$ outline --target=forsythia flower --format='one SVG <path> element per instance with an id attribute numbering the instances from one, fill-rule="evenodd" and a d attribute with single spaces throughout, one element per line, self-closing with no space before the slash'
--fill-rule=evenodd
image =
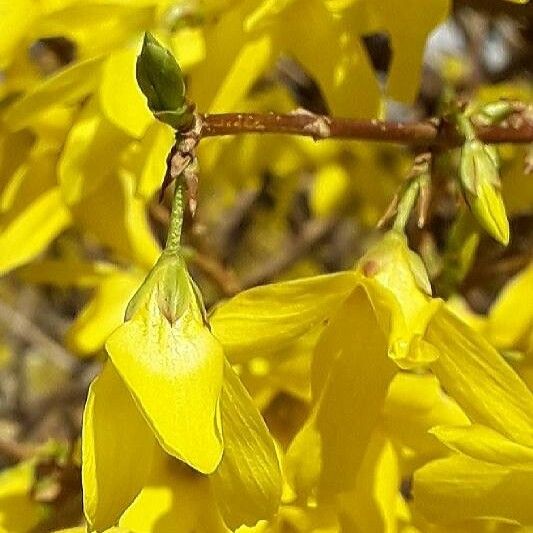
<path id="1" fill-rule="evenodd" d="M 222 347 L 209 330 L 198 291 L 185 268 L 182 257 L 164 253 L 128 307 L 126 322 L 113 333 L 105 345 L 110 358 L 102 373 L 91 386 L 84 415 L 82 448 L 83 458 L 82 464 L 85 514 L 92 529 L 101 531 L 119 522 L 134 526 L 139 521 L 156 520 L 164 510 L 164 501 L 151 502 L 150 487 L 164 479 L 174 500 L 175 511 L 185 530 L 215 531 L 213 524 L 219 523 L 218 529 L 223 530 L 223 521 L 231 528 L 269 518 L 277 509 L 281 492 L 279 468 L 275 449 L 266 427 L 252 401 L 224 357 Z M 189 492 L 190 505 L 179 502 Z M 189 465 L 197 472 L 171 458 L 172 456 Z"/>
<path id="2" fill-rule="evenodd" d="M 355 271 L 280 283 L 245 291 L 216 310 L 211 321 L 216 335 L 222 342 L 229 357 L 234 361 L 244 362 L 250 354 L 266 358 L 275 356 L 277 344 L 289 346 L 303 335 L 319 330 L 311 367 L 312 407 L 310 418 L 293 443 L 294 448 L 301 439 L 300 450 L 317 449 L 306 464 L 309 483 L 316 483 L 314 492 L 321 506 L 337 501 L 356 489 L 361 469 L 379 425 L 391 381 L 399 369 L 431 369 L 443 387 L 468 416 L 459 423 L 480 423 L 516 442 L 533 438 L 533 395 L 497 352 L 479 335 L 448 310 L 442 301 L 429 297 L 430 287 L 421 260 L 407 248 L 405 237 L 393 231 L 388 234 L 361 259 Z"/>

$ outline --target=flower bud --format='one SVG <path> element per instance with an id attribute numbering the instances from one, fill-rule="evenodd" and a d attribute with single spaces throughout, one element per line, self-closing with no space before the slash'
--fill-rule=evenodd
<path id="1" fill-rule="evenodd" d="M 191 311 L 198 315 L 197 320 L 203 320 L 203 306 L 198 297 L 197 289 L 189 275 L 183 257 L 163 252 L 156 264 L 151 271 L 128 305 L 125 316 L 125 321 L 130 320 L 137 310 L 144 306 L 154 304 L 159 308 L 159 312 L 172 324 L 178 321 L 187 311 Z"/>
<path id="2" fill-rule="evenodd" d="M 188 123 L 191 119 L 190 109 L 185 98 L 185 85 L 182 72 L 173 55 L 156 40 L 150 33 L 146 31 L 141 52 L 137 58 L 136 67 L 136 76 L 138 85 L 147 99 L 148 106 L 157 119 L 168 124 L 176 129 Z"/>
<path id="3" fill-rule="evenodd" d="M 497 151 L 492 147 L 487 146 L 477 139 L 466 140 L 462 148 L 459 173 L 461 185 L 465 199 L 474 215 L 482 227 L 495 239 L 505 245 L 509 243 L 509 226 L 502 197 L 500 193 L 499 164 Z"/>

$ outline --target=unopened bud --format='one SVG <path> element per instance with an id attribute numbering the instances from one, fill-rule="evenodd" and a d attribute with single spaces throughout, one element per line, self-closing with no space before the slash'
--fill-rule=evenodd
<path id="1" fill-rule="evenodd" d="M 502 244 L 507 245 L 509 241 L 509 225 L 500 191 L 499 164 L 497 150 L 493 147 L 485 145 L 477 139 L 465 141 L 461 151 L 461 156 L 459 173 L 461 185 L 465 199 L 475 217 L 483 228 L 493 237 Z"/>
<path id="2" fill-rule="evenodd" d="M 172 324 L 178 321 L 188 309 L 197 309 L 199 314 L 202 315 L 202 309 L 198 307 L 196 288 L 188 273 L 183 257 L 164 252 L 130 302 L 126 310 L 125 321 L 130 320 L 135 313 L 144 306 L 156 304 L 161 314 Z"/>
<path id="3" fill-rule="evenodd" d="M 141 52 L 137 58 L 136 67 L 137 82 L 147 101 L 148 106 L 157 119 L 168 124 L 176 129 L 191 121 L 191 114 L 185 98 L 185 85 L 182 72 L 173 55 L 156 40 L 150 33 L 146 31 Z"/>

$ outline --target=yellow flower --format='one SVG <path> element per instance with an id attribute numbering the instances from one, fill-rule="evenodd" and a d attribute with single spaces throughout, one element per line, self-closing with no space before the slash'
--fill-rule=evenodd
<path id="1" fill-rule="evenodd" d="M 279 347 L 287 348 L 304 336 L 320 331 L 314 348 L 311 370 L 312 412 L 300 435 L 318 447 L 318 461 L 313 459 L 317 494 L 322 504 L 341 494 L 354 490 L 370 443 L 380 423 L 390 384 L 398 369 L 426 369 L 434 373 L 442 386 L 459 405 L 467 417 L 451 418 L 459 423 L 475 422 L 483 424 L 517 442 L 533 438 L 533 396 L 515 373 L 488 342 L 454 315 L 439 299 L 431 299 L 429 283 L 420 259 L 407 248 L 405 237 L 391 231 L 361 259 L 354 271 L 280 283 L 253 289 L 240 294 L 215 310 L 211 322 L 231 361 L 245 362 L 250 357 L 274 358 Z"/>
<path id="2" fill-rule="evenodd" d="M 266 427 L 251 399 L 224 357 L 222 347 L 209 330 L 198 291 L 186 270 L 181 256 L 164 252 L 128 307 L 126 322 L 111 335 L 106 344 L 110 360 L 91 387 L 86 406 L 83 425 L 82 462 L 85 513 L 90 526 L 97 532 L 123 521 L 133 529 L 138 520 L 156 522 L 169 505 L 183 522 L 185 529 L 216 530 L 211 524 L 224 522 L 231 528 L 269 518 L 277 509 L 281 492 L 279 467 L 273 443 Z M 166 485 L 167 496 L 162 499 L 151 496 L 156 486 Z M 183 491 L 193 490 L 189 497 L 192 507 L 182 501 Z M 202 499 L 216 502 L 208 513 Z M 177 459 L 193 468 L 197 474 L 184 465 L 178 466 Z"/>

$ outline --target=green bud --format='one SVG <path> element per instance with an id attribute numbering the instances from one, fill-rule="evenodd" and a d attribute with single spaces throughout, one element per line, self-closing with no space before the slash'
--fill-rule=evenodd
<path id="1" fill-rule="evenodd" d="M 147 99 L 148 106 L 157 119 L 175 128 L 179 128 L 191 120 L 191 114 L 185 98 L 185 85 L 182 72 L 173 55 L 156 40 L 150 33 L 146 32 L 144 38 L 142 49 L 137 59 L 136 66 L 136 72 L 137 82 L 141 90 Z"/>
<path id="2" fill-rule="evenodd" d="M 163 253 L 151 271 L 128 305 L 125 316 L 125 321 L 130 320 L 135 313 L 144 306 L 156 304 L 162 314 L 172 325 L 189 310 L 203 315 L 203 306 L 199 304 L 198 291 L 188 272 L 184 259 L 181 255 Z"/>
<path id="3" fill-rule="evenodd" d="M 494 147 L 484 145 L 480 140 L 466 140 L 461 151 L 461 155 L 459 173 L 462 190 L 466 201 L 475 217 L 483 228 L 498 241 L 505 245 L 509 243 L 509 225 L 500 191 L 499 164 L 497 152 Z"/>
<path id="4" fill-rule="evenodd" d="M 477 120 L 484 125 L 490 125 L 497 124 L 504 120 L 517 110 L 517 103 L 505 100 L 500 100 L 500 101 L 489 103 L 482 107 L 477 115 Z"/>

